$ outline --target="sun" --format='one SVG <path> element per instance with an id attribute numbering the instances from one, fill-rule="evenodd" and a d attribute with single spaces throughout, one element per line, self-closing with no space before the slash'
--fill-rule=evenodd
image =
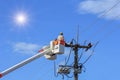
<path id="1" fill-rule="evenodd" d="M 20 26 L 24 26 L 27 22 L 28 21 L 27 16 L 25 13 L 20 12 L 18 13 L 14 16 L 14 20 L 16 24 Z"/>
<path id="2" fill-rule="evenodd" d="M 22 14 L 18 14 L 16 17 L 16 21 L 19 23 L 21 23 L 21 24 L 26 22 L 26 16 Z"/>

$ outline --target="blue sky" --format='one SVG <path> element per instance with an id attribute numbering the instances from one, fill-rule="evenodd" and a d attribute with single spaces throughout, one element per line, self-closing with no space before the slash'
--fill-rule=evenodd
<path id="1" fill-rule="evenodd" d="M 41 48 L 45 45 L 49 45 L 49 41 L 50 41 L 56 38 L 61 30 L 64 34 L 64 35 L 66 42 L 70 42 L 72 38 L 76 38 L 77 25 L 79 24 L 80 29 L 79 36 L 79 40 L 80 44 L 83 44 L 86 39 L 88 44 L 88 42 L 90 42 L 95 43 L 100 40 L 100 44 L 96 47 L 95 52 L 91 59 L 85 64 L 86 70 L 86 72 L 79 75 L 79 79 L 86 80 L 107 80 L 120 79 L 120 68 L 119 70 L 120 65 L 119 60 L 120 62 L 120 52 L 119 48 L 120 42 L 119 34 L 120 34 L 119 28 L 120 24 L 119 23 L 120 19 L 119 14 L 120 16 L 120 4 L 117 4 L 114 8 L 109 11 L 107 11 L 117 3 L 120 3 L 119 0 L 64 0 L 59 0 L 61 1 L 55 0 L 0 0 L 0 43 L 0 71 L 2 71 L 14 65 L 19 62 L 32 56 Z M 25 79 L 34 80 L 58 80 L 62 79 L 61 75 L 60 75 L 56 78 L 54 75 L 53 61 L 46 60 L 44 57 L 42 57 L 30 63 L 19 69 L 18 69 L 0 79 L 3 80 L 27 80 Z M 16 23 L 14 19 L 16 14 L 18 14 L 19 13 L 23 13 L 27 16 L 27 20 L 25 24 L 24 25 L 20 25 Z M 58 56 L 57 61 L 56 59 L 57 65 L 60 64 L 64 63 L 64 59 L 68 54 L 70 49 L 66 49 L 66 51 L 64 55 Z M 73 59 L 73 55 L 72 53 L 69 64 L 70 63 L 72 63 Z M 67 79 L 65 76 L 65 80 L 73 80 L 73 78 Z M 87 52 L 84 56 L 84 57 L 88 56 Z M 106 12 L 107 12 L 103 17 L 102 15 Z"/>

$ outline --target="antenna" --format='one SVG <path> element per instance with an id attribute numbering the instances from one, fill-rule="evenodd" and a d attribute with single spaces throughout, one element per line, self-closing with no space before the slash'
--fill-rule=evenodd
<path id="1" fill-rule="evenodd" d="M 79 37 L 79 25 L 78 23 L 77 30 L 76 41 L 78 45 Z"/>

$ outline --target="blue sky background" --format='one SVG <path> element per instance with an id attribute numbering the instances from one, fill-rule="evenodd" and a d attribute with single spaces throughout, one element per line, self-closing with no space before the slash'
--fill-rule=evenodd
<path id="1" fill-rule="evenodd" d="M 119 18 L 120 12 L 120 4 L 117 4 L 112 10 L 108 11 L 109 9 L 117 3 L 119 3 L 119 0 L 96 0 L 94 1 L 88 0 L 37 0 L 0 0 L 0 52 L 0 71 L 2 71 L 14 65 L 19 62 L 32 56 L 43 46 L 45 45 L 49 45 L 49 41 L 50 41 L 56 38 L 61 30 L 64 34 L 66 42 L 70 42 L 72 38 L 76 38 L 77 25 L 79 24 L 80 28 L 79 36 L 79 40 L 80 44 L 83 44 L 86 39 L 88 44 L 88 42 L 90 42 L 95 43 L 100 40 L 100 44 L 96 47 L 95 52 L 91 59 L 85 64 L 86 70 L 86 72 L 79 75 L 79 79 L 84 80 L 111 80 L 120 79 L 120 68 L 119 70 L 120 64 L 120 53 L 119 47 L 120 43 L 120 39 L 119 35 L 120 33 L 119 29 L 120 23 L 120 16 Z M 58 78 L 54 77 L 54 72 L 53 61 L 48 61 L 43 57 L 39 59 L 38 59 L 11 73 L 0 79 L 3 80 L 27 80 L 25 79 L 34 80 L 62 80 L 61 74 L 57 77 Z M 21 13 L 21 12 L 26 14 L 27 16 L 27 20 L 26 24 L 22 25 L 19 25 L 15 23 L 14 18 L 17 13 Z M 66 49 L 66 53 L 64 55 L 58 56 L 57 61 L 56 59 L 57 64 L 63 64 L 64 62 L 64 58 L 68 56 L 69 50 L 70 49 Z M 72 53 L 69 64 L 73 62 L 73 55 Z M 73 78 L 69 79 L 65 77 L 65 80 L 73 80 Z M 83 59 L 90 54 L 86 53 Z M 107 12 L 103 17 L 102 15 L 106 12 Z"/>

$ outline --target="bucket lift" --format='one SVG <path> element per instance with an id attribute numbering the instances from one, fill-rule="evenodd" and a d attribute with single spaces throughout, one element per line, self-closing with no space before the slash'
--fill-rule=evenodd
<path id="1" fill-rule="evenodd" d="M 64 54 L 64 49 L 65 45 L 59 44 L 55 45 L 52 40 L 50 43 L 50 46 L 46 46 L 44 47 L 45 49 L 50 48 L 51 50 L 51 52 L 44 55 L 46 59 L 47 58 L 49 60 L 55 60 L 57 58 L 57 54 Z"/>
<path id="2" fill-rule="evenodd" d="M 53 44 L 53 40 L 52 42 L 51 40 L 50 45 L 44 46 L 40 51 L 39 49 L 38 53 L 31 57 L 13 66 L 1 72 L 0 73 L 0 78 L 4 76 L 17 69 L 33 61 L 34 60 L 43 56 L 49 60 L 55 60 L 56 59 L 58 54 L 63 54 L 64 53 L 64 49 L 65 45 L 59 43 L 56 45 Z"/>
<path id="3" fill-rule="evenodd" d="M 1 78 L 6 75 L 15 70 L 31 62 L 34 60 L 43 56 L 49 60 L 55 60 L 57 57 L 57 55 L 64 54 L 64 48 L 67 47 L 73 47 L 86 48 L 86 51 L 90 48 L 93 46 L 89 43 L 88 46 L 84 46 L 76 44 L 74 45 L 65 43 L 64 41 L 59 42 L 58 44 L 54 44 L 52 40 L 50 43 L 50 45 L 44 46 L 40 51 L 39 49 L 38 53 L 31 57 L 13 66 L 1 72 L 0 73 L 0 78 Z M 68 67 L 63 67 L 65 68 L 60 68 L 58 72 L 61 73 L 62 73 L 63 70 L 65 74 L 69 74 L 70 70 Z"/>

